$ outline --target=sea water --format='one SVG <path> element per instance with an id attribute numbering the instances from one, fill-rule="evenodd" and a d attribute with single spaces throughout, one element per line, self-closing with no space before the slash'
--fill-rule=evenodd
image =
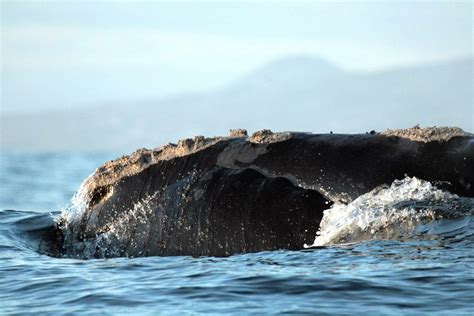
<path id="1" fill-rule="evenodd" d="M 190 256 L 77 260 L 68 258 L 55 258 L 39 253 L 36 244 L 22 234 L 25 229 L 38 224 L 37 218 L 52 219 L 67 205 L 84 178 L 106 160 L 116 158 L 117 154 L 67 153 L 2 153 L 0 160 L 0 314 L 46 314 L 50 315 L 73 314 L 164 314 L 169 315 L 218 314 L 332 314 L 396 315 L 401 314 L 474 315 L 474 220 L 472 199 L 463 199 L 442 191 L 419 179 L 404 179 L 365 195 L 347 205 L 336 205 L 327 210 L 320 230 L 315 232 L 315 241 L 311 248 L 294 251 L 284 250 L 236 255 L 225 258 L 208 257 L 194 258 Z M 455 208 L 458 216 L 451 216 L 448 211 Z"/>

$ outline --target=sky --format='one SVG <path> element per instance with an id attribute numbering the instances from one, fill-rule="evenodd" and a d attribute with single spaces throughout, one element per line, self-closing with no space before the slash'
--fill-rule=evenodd
<path id="1" fill-rule="evenodd" d="M 380 71 L 384 69 L 453 59 L 473 55 L 472 13 L 473 5 L 471 1 L 432 2 L 428 1 L 373 1 L 369 2 L 313 1 L 206 1 L 7 1 L 1 0 L 1 112 L 42 111 L 48 109 L 72 109 L 96 105 L 159 99 L 167 96 L 198 91 L 212 91 L 266 63 L 291 55 L 304 55 L 320 57 L 345 69 L 360 72 Z"/>

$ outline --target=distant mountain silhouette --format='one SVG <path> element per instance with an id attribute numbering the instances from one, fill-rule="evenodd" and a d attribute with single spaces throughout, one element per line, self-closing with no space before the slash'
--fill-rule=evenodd
<path id="1" fill-rule="evenodd" d="M 104 106 L 65 112 L 58 111 L 16 114 L 3 114 L 1 120 L 1 144 L 3 150 L 78 150 L 101 151 L 115 150 L 128 151 L 140 147 L 155 147 L 185 137 L 202 134 L 208 136 L 227 133 L 230 128 L 246 128 L 252 131 L 265 128 L 280 131 L 288 130 L 311 131 L 319 133 L 334 132 L 361 132 L 419 125 L 454 125 L 473 132 L 473 58 L 468 58 L 442 63 L 414 66 L 369 73 L 348 72 L 318 58 L 298 56 L 282 59 L 268 64 L 212 93 L 190 94 L 139 104 L 131 102 L 113 106 Z"/>

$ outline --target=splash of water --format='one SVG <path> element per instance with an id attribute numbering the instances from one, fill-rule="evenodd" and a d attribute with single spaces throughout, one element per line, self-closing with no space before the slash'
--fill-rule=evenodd
<path id="1" fill-rule="evenodd" d="M 78 189 L 74 194 L 69 202 L 65 207 L 61 209 L 59 215 L 53 219 L 65 233 L 68 231 L 68 225 L 73 222 L 80 219 L 80 218 L 87 208 L 89 200 L 87 192 L 85 185 L 89 179 L 95 173 L 91 173 L 87 178 L 83 180 Z"/>
<path id="2" fill-rule="evenodd" d="M 455 195 L 438 189 L 429 182 L 416 178 L 407 177 L 402 180 L 396 180 L 389 186 L 381 186 L 366 194 L 362 195 L 348 204 L 335 204 L 329 209 L 325 211 L 320 227 L 313 244 L 304 247 L 312 247 L 354 242 L 373 239 L 395 239 L 408 237 L 420 231 L 416 229 L 424 224 L 446 217 L 459 217 L 474 213 L 474 198 L 461 198 Z"/>

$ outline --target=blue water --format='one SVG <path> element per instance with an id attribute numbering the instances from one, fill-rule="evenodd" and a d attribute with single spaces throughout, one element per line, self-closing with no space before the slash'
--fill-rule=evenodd
<path id="1" fill-rule="evenodd" d="M 48 218 L 65 206 L 83 179 L 101 163 L 116 156 L 115 154 L 2 154 L 0 160 L 0 305 L 0 314 L 171 314 L 179 315 L 194 314 L 356 314 L 380 315 L 403 314 L 474 315 L 474 220 L 473 215 L 447 222 L 439 234 L 429 237 L 402 241 L 390 240 L 373 240 L 344 245 L 297 251 L 281 251 L 236 255 L 226 258 L 161 257 L 88 260 L 53 258 L 38 253 L 34 241 L 23 233 L 25 227 L 37 224 L 36 218 Z"/>

